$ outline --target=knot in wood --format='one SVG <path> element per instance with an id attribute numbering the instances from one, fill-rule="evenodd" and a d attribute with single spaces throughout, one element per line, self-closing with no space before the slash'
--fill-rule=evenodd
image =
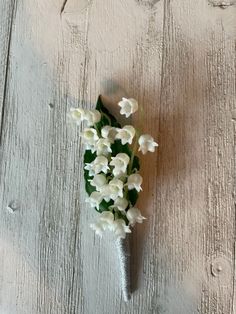
<path id="1" fill-rule="evenodd" d="M 211 266 L 211 273 L 213 277 L 225 277 L 230 276 L 231 270 L 230 264 L 228 260 L 226 258 L 222 257 L 218 257 L 214 260 L 212 261 Z"/>

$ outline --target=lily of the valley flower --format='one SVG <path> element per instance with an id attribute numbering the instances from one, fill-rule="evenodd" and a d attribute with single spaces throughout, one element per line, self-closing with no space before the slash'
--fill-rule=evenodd
<path id="1" fill-rule="evenodd" d="M 118 197 L 114 202 L 114 205 L 111 206 L 111 208 L 116 208 L 120 211 L 126 211 L 124 210 L 128 207 L 128 203 L 129 204 L 127 199 L 122 197 Z"/>
<path id="2" fill-rule="evenodd" d="M 117 176 L 124 175 L 122 174 L 126 173 L 127 167 L 129 163 L 130 159 L 128 155 L 124 153 L 118 153 L 116 156 L 111 158 L 113 160 L 110 163 L 111 166 L 114 166 L 113 173 L 115 177 Z"/>
<path id="3" fill-rule="evenodd" d="M 88 145 L 95 145 L 99 138 L 98 134 L 97 133 L 96 129 L 92 128 L 85 128 L 81 135 L 84 143 Z"/>
<path id="4" fill-rule="evenodd" d="M 109 139 L 100 138 L 97 142 L 95 148 L 97 152 L 97 155 L 103 155 L 107 156 L 108 155 L 112 152 L 111 147 L 111 143 Z"/>
<path id="5" fill-rule="evenodd" d="M 128 188 L 129 190 L 136 189 L 139 193 L 142 189 L 141 186 L 143 179 L 141 175 L 137 173 L 133 174 L 132 174 L 128 177 L 127 186 L 128 184 Z"/>
<path id="6" fill-rule="evenodd" d="M 108 201 L 111 199 L 115 201 L 118 197 L 123 197 L 123 187 L 124 185 L 122 181 L 118 179 L 115 178 L 111 180 L 108 185 L 104 186 L 103 190 L 102 188 L 102 193 L 105 200 Z"/>
<path id="7" fill-rule="evenodd" d="M 88 199 L 87 198 L 86 202 L 90 203 L 91 207 L 96 207 L 98 210 L 99 206 L 99 205 L 103 199 L 103 197 L 101 193 L 97 191 L 93 191 L 95 192 L 92 192 Z"/>
<path id="8" fill-rule="evenodd" d="M 136 223 L 142 223 L 145 218 L 146 220 L 146 218 L 142 216 L 140 210 L 138 208 L 132 207 L 134 208 L 131 208 L 127 211 L 126 216 L 129 221 L 130 225 L 132 225 L 132 226 Z"/>
<path id="9" fill-rule="evenodd" d="M 138 109 L 138 104 L 136 100 L 132 98 L 130 98 L 128 99 L 123 97 L 122 100 L 118 104 L 121 108 L 120 112 L 121 114 L 126 116 L 127 119 L 131 114 L 135 113 Z"/>
<path id="10" fill-rule="evenodd" d="M 108 229 L 108 230 L 112 230 L 113 228 L 114 219 L 114 215 L 109 211 L 105 211 L 100 214 L 99 219 L 96 223 L 90 224 L 90 226 L 95 232 L 97 234 L 100 236 L 102 236 L 103 232 Z"/>
<path id="11" fill-rule="evenodd" d="M 97 221 L 97 222 L 90 224 L 91 229 L 95 231 L 95 233 L 101 237 L 102 237 L 102 236 L 104 229 L 104 225 L 101 221 Z"/>
<path id="12" fill-rule="evenodd" d="M 113 224 L 114 220 L 114 216 L 112 212 L 108 211 L 103 211 L 101 214 L 99 219 L 104 223 L 105 223 L 109 226 Z"/>
<path id="13" fill-rule="evenodd" d="M 130 125 L 126 125 L 121 129 L 117 129 L 117 132 L 116 139 L 120 139 L 122 143 L 122 145 L 124 145 L 128 143 L 131 144 L 136 132 L 134 127 Z"/>
<path id="14" fill-rule="evenodd" d="M 108 126 L 104 126 L 101 130 L 101 134 L 103 138 L 108 139 L 112 142 L 110 143 L 114 143 L 115 138 L 117 133 L 117 129 L 114 127 Z"/>
<path id="15" fill-rule="evenodd" d="M 95 232 L 97 234 L 101 236 L 105 230 L 109 230 L 114 232 L 117 238 L 124 238 L 126 237 L 126 233 L 131 233 L 129 226 L 127 226 L 124 220 L 120 219 L 114 220 L 114 216 L 111 212 L 107 211 L 105 211 L 100 214 L 99 220 L 95 223 L 90 225 L 90 226 Z"/>
<path id="16" fill-rule="evenodd" d="M 118 238 L 120 238 L 124 239 L 126 237 L 126 233 L 131 233 L 131 231 L 129 227 L 129 225 L 128 227 L 123 219 L 118 219 L 113 222 L 113 230 L 115 234 Z"/>
<path id="17" fill-rule="evenodd" d="M 101 114 L 98 110 L 94 109 L 95 110 L 89 110 L 85 111 L 84 120 L 86 120 L 87 121 L 89 126 L 95 125 L 94 124 L 99 122 L 101 119 Z"/>
<path id="18" fill-rule="evenodd" d="M 141 150 L 143 154 L 146 154 L 148 151 L 153 152 L 155 151 L 155 147 L 158 147 L 158 145 L 154 140 L 152 136 L 148 134 L 145 134 L 140 136 L 138 142 L 140 146 L 139 149 L 140 152 Z"/>
<path id="19" fill-rule="evenodd" d="M 106 176 L 103 174 L 96 174 L 93 178 L 92 180 L 89 180 L 91 185 L 95 187 L 97 191 L 101 191 L 106 184 L 107 182 Z"/>
<path id="20" fill-rule="evenodd" d="M 85 110 L 84 110 L 81 108 L 77 108 L 71 107 L 70 110 L 69 116 L 75 123 L 79 125 L 84 119 L 85 117 Z"/>
<path id="21" fill-rule="evenodd" d="M 89 171 L 89 176 L 94 176 L 94 175 L 99 173 L 102 172 L 106 174 L 109 169 L 108 164 L 108 159 L 104 156 L 97 156 L 94 161 L 90 163 L 86 163 L 84 169 Z"/>

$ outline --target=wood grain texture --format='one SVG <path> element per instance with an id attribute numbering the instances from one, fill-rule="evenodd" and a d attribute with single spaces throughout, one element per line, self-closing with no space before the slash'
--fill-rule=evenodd
<path id="1" fill-rule="evenodd" d="M 2 2 L 0 4 L 1 17 L 0 32 L 0 39 L 1 43 L 0 50 L 0 88 L 1 92 L 0 97 L 0 144 L 1 142 L 3 126 L 3 122 L 5 101 L 6 96 L 8 79 L 9 69 L 10 49 L 12 32 L 13 30 L 14 19 L 15 7 L 15 1 L 13 0 L 6 3 Z"/>
<path id="2" fill-rule="evenodd" d="M 207 0 L 167 0 L 153 1 L 69 0 L 65 1 L 45 0 L 0 1 L 0 110 L 1 114 L 0 181 L 0 314 L 73 313 L 98 314 L 111 313 L 228 314 L 236 312 L 235 277 L 235 170 L 236 72 L 235 61 L 236 9 L 233 3 L 224 9 Z M 138 114 L 128 121 L 138 124 L 157 139 L 160 145 L 157 153 L 142 157 L 143 190 L 138 205 L 148 220 L 133 231 L 131 240 L 132 298 L 128 304 L 123 302 L 119 285 L 118 261 L 114 243 L 108 238 L 98 239 L 88 226 L 96 217 L 96 213 L 86 204 L 82 168 L 83 148 L 79 137 L 80 129 L 73 128 L 67 121 L 66 114 L 71 106 L 93 107 L 99 93 L 115 115 L 118 111 L 116 103 L 123 96 L 135 97 L 145 107 L 145 117 L 142 122 Z"/>

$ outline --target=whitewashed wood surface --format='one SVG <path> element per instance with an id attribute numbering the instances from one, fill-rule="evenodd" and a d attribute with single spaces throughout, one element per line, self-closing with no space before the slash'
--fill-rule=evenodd
<path id="1" fill-rule="evenodd" d="M 40 313 L 87 314 L 148 313 L 169 314 L 215 313 L 223 314 L 236 313 L 235 280 L 235 214 L 235 190 L 236 56 L 236 1 L 178 0 L 57 0 L 0 0 L 0 237 L 0 314 L 33 314 Z M 131 263 L 133 293 L 130 303 L 123 302 L 119 284 L 118 260 L 114 246 L 106 237 L 102 240 L 95 236 L 88 226 L 96 217 L 96 213 L 86 204 L 82 170 L 82 148 L 78 130 L 67 124 L 66 114 L 71 106 L 93 107 L 100 92 L 110 109 L 116 112 L 116 103 L 123 96 L 135 97 L 145 108 L 145 131 L 154 135 L 160 145 L 157 153 L 142 158 L 142 173 L 145 178 L 138 206 L 148 219 L 133 232 L 131 241 L 132 255 Z"/>

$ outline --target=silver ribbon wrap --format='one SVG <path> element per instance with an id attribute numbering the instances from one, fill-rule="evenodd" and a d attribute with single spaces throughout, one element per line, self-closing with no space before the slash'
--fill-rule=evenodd
<path id="1" fill-rule="evenodd" d="M 130 299 L 131 295 L 130 286 L 130 254 L 130 245 L 129 236 L 127 235 L 125 239 L 120 239 L 116 240 L 116 245 L 118 253 L 120 265 L 121 283 L 121 287 L 123 295 L 124 301 L 126 302 Z"/>

